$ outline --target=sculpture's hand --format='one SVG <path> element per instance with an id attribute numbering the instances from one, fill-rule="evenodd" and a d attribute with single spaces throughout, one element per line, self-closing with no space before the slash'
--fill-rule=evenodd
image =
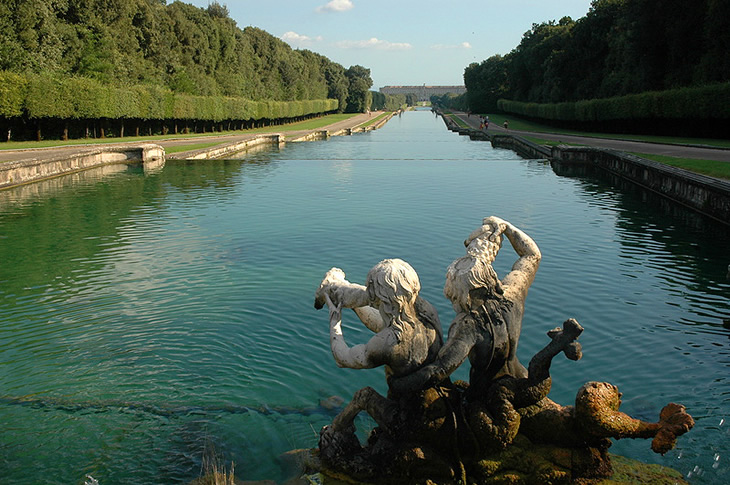
<path id="1" fill-rule="evenodd" d="M 491 227 L 491 232 L 488 237 L 490 241 L 495 242 L 500 242 L 500 236 L 505 232 L 506 228 L 509 223 L 502 219 L 496 216 L 490 216 L 485 218 L 484 218 L 482 222 L 484 226 L 488 226 Z"/>
<path id="2" fill-rule="evenodd" d="M 481 238 L 485 238 L 491 242 L 501 245 L 501 236 L 504 232 L 508 224 L 507 222 L 500 218 L 495 216 L 490 216 L 483 219 L 482 225 L 471 233 L 464 242 L 464 244 L 467 248 L 475 239 Z"/>
<path id="3" fill-rule="evenodd" d="M 324 295 L 331 292 L 334 287 L 339 283 L 347 282 L 344 271 L 333 266 L 325 275 L 320 285 L 316 291 L 314 303 L 315 309 L 321 309 L 325 303 Z"/>
<path id="4" fill-rule="evenodd" d="M 341 325 L 342 315 L 342 306 L 340 303 L 336 304 L 333 302 L 328 293 L 324 293 L 324 298 L 328 306 L 329 312 L 329 319 L 331 327 L 338 327 Z"/>
<path id="5" fill-rule="evenodd" d="M 661 410 L 659 423 L 660 428 L 653 440 L 651 446 L 653 451 L 662 455 L 674 448 L 676 442 L 676 438 L 690 430 L 694 425 L 694 420 L 686 411 L 685 406 L 674 403 L 670 403 Z"/>

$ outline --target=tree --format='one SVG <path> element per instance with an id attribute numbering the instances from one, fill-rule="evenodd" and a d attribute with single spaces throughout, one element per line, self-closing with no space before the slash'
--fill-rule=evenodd
<path id="1" fill-rule="evenodd" d="M 730 16 L 730 3 L 726 0 L 708 0 L 704 23 L 704 42 L 705 48 L 696 77 L 699 82 L 712 82 L 725 81 L 730 79 L 730 31 L 728 20 Z"/>
<path id="2" fill-rule="evenodd" d="M 347 100 L 349 92 L 349 81 L 345 73 L 344 67 L 339 64 L 335 63 L 324 57 L 322 57 L 320 61 L 327 85 L 328 93 L 327 98 L 338 99 L 338 113 L 344 112 L 347 106 Z"/>
<path id="3" fill-rule="evenodd" d="M 227 5 L 222 5 L 216 1 L 215 1 L 208 5 L 207 10 L 208 15 L 214 18 L 221 18 L 225 19 L 229 17 L 229 11 Z"/>
<path id="4" fill-rule="evenodd" d="M 469 107 L 472 111 L 484 113 L 497 111 L 497 101 L 504 96 L 507 90 L 507 81 L 506 64 L 505 59 L 498 55 L 489 58 L 480 64 L 474 63 L 470 64 L 464 71 L 464 82 L 467 89 L 467 102 Z"/>
<path id="5" fill-rule="evenodd" d="M 373 82 L 370 76 L 370 70 L 360 65 L 353 65 L 345 71 L 345 75 L 349 82 L 346 112 L 354 113 L 355 112 L 364 112 L 370 108 L 371 98 L 370 88 Z"/>

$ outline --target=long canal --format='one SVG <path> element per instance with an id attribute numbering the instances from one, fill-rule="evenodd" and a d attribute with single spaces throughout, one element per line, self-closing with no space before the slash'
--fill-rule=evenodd
<path id="1" fill-rule="evenodd" d="M 0 481 L 4 484 L 81 484 L 88 473 L 102 485 L 130 483 L 187 483 L 199 475 L 205 454 L 234 467 L 239 480 L 286 479 L 287 472 L 279 457 L 288 450 L 316 446 L 319 431 L 358 388 L 369 385 L 385 393 L 384 370 L 337 369 L 329 350 L 327 314 L 312 307 L 313 292 L 330 266 L 342 267 L 351 281 L 363 282 L 368 269 L 383 258 L 398 257 L 407 260 L 421 276 L 422 295 L 437 307 L 445 328 L 454 314 L 442 293 L 446 266 L 464 253 L 463 240 L 487 215 L 499 215 L 532 235 L 543 253 L 542 263 L 528 297 L 519 354 L 524 363 L 547 342 L 546 332 L 572 316 L 584 325 L 582 361 L 555 360 L 551 399 L 570 405 L 580 385 L 591 380 L 612 382 L 623 392 L 622 412 L 654 422 L 661 408 L 670 401 L 684 403 L 697 422 L 694 430 L 680 438 L 677 448 L 663 457 L 650 452 L 649 441 L 619 440 L 610 451 L 678 469 L 693 483 L 722 484 L 730 480 L 730 331 L 722 326 L 730 317 L 730 231 L 724 226 L 628 185 L 590 174 L 558 173 L 545 161 L 521 159 L 513 153 L 449 132 L 430 111 L 406 112 L 375 132 L 262 150 L 227 161 L 169 162 L 161 172 L 147 175 L 135 169 L 93 171 L 0 192 Z M 365 342 L 370 333 L 345 313 L 345 336 L 351 344 Z M 509 270 L 516 256 L 506 244 L 494 265 L 501 276 Z M 357 427 L 365 432 L 375 424 L 363 417 Z M 466 367 L 455 377 L 466 378 Z"/>

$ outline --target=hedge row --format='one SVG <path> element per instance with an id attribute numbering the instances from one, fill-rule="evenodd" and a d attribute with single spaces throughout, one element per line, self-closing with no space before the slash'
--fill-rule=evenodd
<path id="1" fill-rule="evenodd" d="M 661 91 L 655 91 L 617 97 L 548 104 L 528 103 L 502 99 L 498 101 L 498 106 L 502 111 L 533 118 L 562 121 L 600 122 L 619 120 L 636 120 L 659 119 L 669 120 L 690 119 L 730 119 L 730 82 L 705 86 Z"/>
<path id="2" fill-rule="evenodd" d="M 322 113 L 337 110 L 338 100 L 332 99 L 289 101 L 253 101 L 242 98 L 215 96 L 196 96 L 176 93 L 156 86 L 113 87 L 88 78 L 72 77 L 60 79 L 46 75 L 25 75 L 0 71 L 0 117 L 26 117 L 30 119 L 52 118 L 71 119 L 135 119 L 152 120 L 181 119 L 211 121 L 294 118 L 314 113 Z"/>

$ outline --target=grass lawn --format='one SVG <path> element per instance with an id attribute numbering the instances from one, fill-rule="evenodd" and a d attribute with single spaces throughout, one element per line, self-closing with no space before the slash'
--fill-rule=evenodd
<path id="1" fill-rule="evenodd" d="M 727 180 L 730 180 L 730 163 L 718 161 L 680 158 L 660 155 L 633 153 L 640 157 L 687 170 L 697 173 Z"/>
<path id="2" fill-rule="evenodd" d="M 699 138 L 683 138 L 664 136 L 636 135 L 632 134 L 612 134 L 585 132 L 563 129 L 537 123 L 501 114 L 489 114 L 490 122 L 502 127 L 505 119 L 509 120 L 509 128 L 511 129 L 544 133 L 568 134 L 598 138 L 644 141 L 651 142 L 669 144 L 704 145 L 713 147 L 730 148 L 730 140 L 709 139 Z"/>
<path id="3" fill-rule="evenodd" d="M 471 127 L 459 117 L 455 115 L 451 114 L 447 115 L 461 128 L 469 129 Z"/>
<path id="4" fill-rule="evenodd" d="M 66 146 L 114 143 L 137 143 L 147 141 L 154 141 L 180 139 L 204 138 L 213 136 L 230 135 L 248 133 L 256 134 L 260 133 L 285 132 L 303 130 L 314 130 L 325 127 L 331 124 L 346 120 L 358 114 L 356 113 L 343 113 L 341 114 L 334 114 L 290 124 L 271 126 L 247 130 L 215 132 L 202 134 L 174 134 L 117 138 L 77 139 L 67 141 L 55 140 L 45 140 L 40 142 L 30 141 L 16 142 L 12 141 L 0 143 L 0 150 L 11 150 L 41 148 Z M 189 150 L 181 147 L 177 151 Z M 221 142 L 208 144 L 212 146 Z M 200 149 L 206 146 L 201 144 Z"/>
<path id="5" fill-rule="evenodd" d="M 367 121 L 359 126 L 366 127 L 373 125 L 381 120 L 387 116 L 391 114 L 391 112 L 385 112 L 372 119 Z"/>

